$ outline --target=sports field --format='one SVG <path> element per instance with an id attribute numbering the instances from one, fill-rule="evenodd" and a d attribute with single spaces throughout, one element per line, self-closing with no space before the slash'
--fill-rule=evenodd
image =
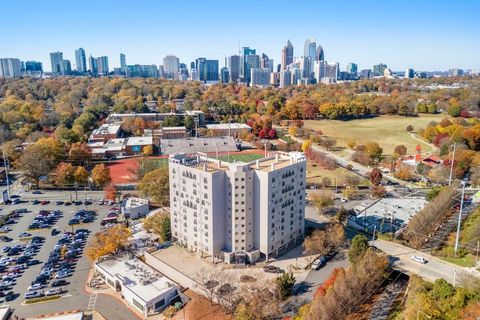
<path id="1" fill-rule="evenodd" d="M 415 139 L 410 133 L 406 131 L 406 127 L 411 124 L 414 128 L 414 133 L 423 128 L 431 121 L 435 121 L 439 122 L 447 116 L 441 114 L 437 115 L 426 114 L 418 117 L 384 116 L 366 119 L 358 119 L 345 121 L 339 120 L 307 120 L 304 122 L 305 128 L 311 129 L 320 130 L 326 135 L 333 137 L 337 140 L 337 146 L 342 147 L 346 147 L 347 142 L 352 141 L 359 143 L 364 143 L 368 141 L 378 142 L 383 149 L 385 154 L 391 154 L 395 146 L 402 144 L 406 146 L 409 153 L 413 152 L 419 142 L 422 147 L 423 151 L 432 151 L 431 146 Z"/>

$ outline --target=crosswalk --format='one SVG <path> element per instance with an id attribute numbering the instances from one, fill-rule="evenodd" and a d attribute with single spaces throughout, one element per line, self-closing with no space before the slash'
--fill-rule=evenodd
<path id="1" fill-rule="evenodd" d="M 95 309 L 96 304 L 98 295 L 97 293 L 94 293 L 90 295 L 89 300 L 87 307 L 87 311 L 94 311 Z"/>

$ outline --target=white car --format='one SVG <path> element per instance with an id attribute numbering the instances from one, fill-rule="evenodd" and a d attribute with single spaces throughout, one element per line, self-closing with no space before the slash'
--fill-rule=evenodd
<path id="1" fill-rule="evenodd" d="M 411 259 L 416 262 L 424 264 L 426 264 L 428 261 L 424 258 L 420 256 L 415 256 L 417 255 L 413 256 L 412 255 Z"/>
<path id="2" fill-rule="evenodd" d="M 28 287 L 27 291 L 35 291 L 43 288 L 47 286 L 45 285 L 40 283 L 36 283 Z"/>
<path id="3" fill-rule="evenodd" d="M 45 292 L 45 296 L 49 296 L 58 295 L 62 293 L 63 292 L 62 288 L 52 288 L 54 289 L 50 289 L 46 291 Z"/>

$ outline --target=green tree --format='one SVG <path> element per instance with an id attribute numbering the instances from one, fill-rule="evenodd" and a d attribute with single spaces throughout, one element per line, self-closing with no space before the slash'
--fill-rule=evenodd
<path id="1" fill-rule="evenodd" d="M 280 276 L 276 278 L 276 283 L 277 293 L 280 299 L 282 299 L 282 300 L 287 298 L 291 295 L 293 286 L 295 285 L 296 280 L 292 273 L 291 272 L 288 272 L 284 273 Z"/>
<path id="2" fill-rule="evenodd" d="M 361 260 L 369 247 L 368 240 L 365 236 L 361 234 L 357 234 L 352 240 L 350 248 L 348 254 L 349 261 L 353 264 L 355 264 Z"/>
<path id="3" fill-rule="evenodd" d="M 169 175 L 168 168 L 164 167 L 148 172 L 144 176 L 137 185 L 137 189 L 139 190 L 142 195 L 163 206 L 169 205 Z"/>
<path id="4" fill-rule="evenodd" d="M 433 200 L 442 190 L 444 188 L 441 186 L 435 186 L 428 190 L 428 191 L 426 195 L 426 199 L 429 201 Z"/>
<path id="5" fill-rule="evenodd" d="M 171 241 L 171 226 L 170 217 L 168 213 L 164 212 L 160 212 L 149 216 L 144 220 L 143 224 L 143 228 L 149 232 L 153 233 L 159 236 L 161 242 Z"/>

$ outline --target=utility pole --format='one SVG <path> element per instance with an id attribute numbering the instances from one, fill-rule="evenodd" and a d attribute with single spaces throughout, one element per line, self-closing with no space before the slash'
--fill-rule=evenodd
<path id="1" fill-rule="evenodd" d="M 465 185 L 465 181 L 461 181 L 462 187 L 461 201 L 460 204 L 459 215 L 457 229 L 455 245 L 454 254 L 456 256 L 458 250 L 459 238 L 460 232 L 461 222 L 463 207 L 464 199 Z"/>
<path id="2" fill-rule="evenodd" d="M 8 168 L 5 153 L 3 146 L 2 148 L 3 160 L 4 162 L 5 174 L 7 186 L 7 195 L 9 201 L 10 199 L 10 186 L 9 179 Z"/>
<path id="3" fill-rule="evenodd" d="M 372 247 L 374 247 L 375 238 L 376 230 L 376 225 L 375 223 L 374 228 L 372 239 Z"/>
<path id="4" fill-rule="evenodd" d="M 474 268 L 476 268 L 478 262 L 478 258 L 480 246 L 480 241 L 477 241 L 476 257 L 475 264 Z"/>
<path id="5" fill-rule="evenodd" d="M 453 146 L 453 153 L 451 162 L 449 178 L 449 183 L 448 185 L 450 186 L 452 181 L 453 171 L 454 164 L 455 158 L 456 147 L 456 143 L 454 143 Z"/>

